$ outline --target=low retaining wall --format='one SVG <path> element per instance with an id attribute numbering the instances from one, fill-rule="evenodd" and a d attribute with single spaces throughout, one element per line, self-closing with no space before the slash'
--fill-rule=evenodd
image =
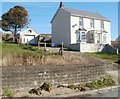
<path id="1" fill-rule="evenodd" d="M 31 88 L 40 86 L 43 82 L 47 81 L 52 83 L 52 84 L 56 86 L 62 84 L 83 84 L 83 83 L 97 79 L 99 77 L 100 77 L 105 74 L 105 65 L 101 65 L 90 66 L 92 65 L 87 66 L 79 65 L 61 65 L 59 66 L 3 66 L 2 69 L 2 86 L 3 90 L 7 89 L 16 90 L 23 90 L 27 88 Z"/>

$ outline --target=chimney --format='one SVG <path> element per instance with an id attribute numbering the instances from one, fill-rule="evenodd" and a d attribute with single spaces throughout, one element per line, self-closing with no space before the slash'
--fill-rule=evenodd
<path id="1" fill-rule="evenodd" d="M 58 7 L 63 8 L 64 6 L 63 2 L 60 2 L 60 6 Z"/>

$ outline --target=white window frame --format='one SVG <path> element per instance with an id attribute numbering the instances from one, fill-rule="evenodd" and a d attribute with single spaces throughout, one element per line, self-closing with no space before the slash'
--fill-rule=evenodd
<path id="1" fill-rule="evenodd" d="M 80 31 L 77 31 L 77 35 L 76 36 L 77 42 L 80 42 L 81 40 L 81 35 Z"/>
<path id="2" fill-rule="evenodd" d="M 97 33 L 97 43 L 100 43 L 101 41 L 101 34 L 99 33 Z"/>
<path id="3" fill-rule="evenodd" d="M 81 34 L 81 42 L 86 42 L 86 33 L 82 31 Z M 83 33 L 84 33 L 84 34 L 83 35 Z M 83 40 L 83 38 L 84 38 L 84 39 Z"/>
<path id="4" fill-rule="evenodd" d="M 94 19 L 90 19 L 90 28 L 94 28 Z"/>
<path id="5" fill-rule="evenodd" d="M 107 34 L 105 32 L 102 36 L 102 39 L 103 43 L 107 43 Z"/>
<path id="6" fill-rule="evenodd" d="M 84 31 L 77 31 L 77 36 L 76 34 L 77 42 L 86 42 L 86 32 Z M 84 33 L 84 34 L 83 35 L 83 33 Z M 78 40 L 78 38 L 79 38 L 79 39 Z"/>
<path id="7" fill-rule="evenodd" d="M 104 30 L 104 21 L 101 21 L 101 30 Z"/>
<path id="8" fill-rule="evenodd" d="M 82 27 L 83 27 L 84 23 L 83 22 L 83 18 L 80 17 L 79 20 L 79 26 Z"/>

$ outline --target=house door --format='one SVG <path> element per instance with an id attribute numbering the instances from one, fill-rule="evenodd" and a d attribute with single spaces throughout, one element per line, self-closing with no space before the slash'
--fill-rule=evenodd
<path id="1" fill-rule="evenodd" d="M 80 31 L 78 31 L 77 34 L 76 38 L 78 43 L 79 41 L 80 43 Z"/>
<path id="2" fill-rule="evenodd" d="M 86 42 L 86 33 L 84 32 L 79 32 L 81 31 L 77 32 L 77 42 Z"/>
<path id="3" fill-rule="evenodd" d="M 97 36 L 97 43 L 100 43 L 100 33 L 98 33 Z"/>

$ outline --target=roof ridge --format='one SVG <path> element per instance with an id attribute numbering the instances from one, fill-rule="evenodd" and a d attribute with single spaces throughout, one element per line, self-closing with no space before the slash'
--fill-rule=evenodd
<path id="1" fill-rule="evenodd" d="M 81 11 L 86 12 L 92 13 L 99 14 L 99 13 L 87 11 L 77 9 L 67 8 L 62 8 L 65 9 L 69 9 Z"/>
<path id="2" fill-rule="evenodd" d="M 77 9 L 65 8 L 61 8 L 63 9 L 67 12 L 72 15 L 78 15 L 76 16 L 86 17 L 93 18 L 100 19 L 108 21 L 111 21 L 99 13 L 87 11 Z"/>

